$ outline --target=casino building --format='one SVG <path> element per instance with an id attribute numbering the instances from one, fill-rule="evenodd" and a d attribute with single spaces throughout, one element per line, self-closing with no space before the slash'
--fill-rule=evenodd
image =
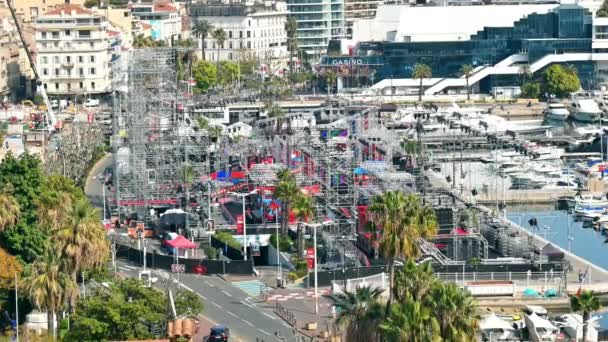
<path id="1" fill-rule="evenodd" d="M 425 95 L 466 93 L 466 79 L 460 73 L 461 65 L 470 64 L 474 69 L 469 78 L 469 84 L 477 92 L 488 93 L 495 87 L 521 86 L 523 74 L 536 76 L 553 63 L 558 63 L 575 67 L 584 89 L 590 89 L 608 82 L 608 18 L 593 17 L 594 7 L 575 4 L 546 4 L 541 5 L 498 5 L 443 7 L 412 7 L 384 5 L 379 8 L 377 18 L 356 22 L 353 29 L 353 41 L 347 44 L 341 57 L 324 56 L 321 60 L 321 69 L 331 69 L 338 73 L 340 87 L 358 87 L 364 84 L 373 84 L 372 90 L 386 94 L 417 94 L 419 81 L 411 79 L 415 63 L 424 63 L 431 66 L 433 78 L 422 80 Z"/>

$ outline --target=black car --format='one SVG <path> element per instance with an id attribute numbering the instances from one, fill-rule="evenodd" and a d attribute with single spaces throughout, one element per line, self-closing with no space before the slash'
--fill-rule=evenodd
<path id="1" fill-rule="evenodd" d="M 211 342 L 216 341 L 228 341 L 229 337 L 229 328 L 226 327 L 222 325 L 216 325 L 210 329 L 209 337 L 207 341 Z"/>

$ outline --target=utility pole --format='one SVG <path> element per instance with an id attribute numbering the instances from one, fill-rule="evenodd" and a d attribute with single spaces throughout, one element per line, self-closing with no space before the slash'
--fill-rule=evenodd
<path id="1" fill-rule="evenodd" d="M 115 276 L 117 272 L 116 265 L 116 246 L 115 242 L 112 242 L 111 247 L 112 261 L 112 265 L 114 273 Z"/>

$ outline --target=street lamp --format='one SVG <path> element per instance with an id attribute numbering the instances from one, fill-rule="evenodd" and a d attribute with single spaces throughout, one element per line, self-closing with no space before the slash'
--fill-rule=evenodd
<path id="1" fill-rule="evenodd" d="M 246 262 L 247 258 L 247 246 L 246 225 L 246 205 L 245 198 L 250 195 L 257 193 L 259 191 L 256 189 L 252 191 L 247 193 L 242 193 L 244 194 L 233 192 L 229 192 L 228 194 L 242 198 L 243 221 L 243 241 L 244 259 Z"/>
<path id="2" fill-rule="evenodd" d="M 331 220 L 327 220 L 321 223 L 309 223 L 298 221 L 297 223 L 305 226 L 312 227 L 313 229 L 314 266 L 314 286 L 315 308 L 315 314 L 318 314 L 318 289 L 317 266 L 317 227 L 319 227 L 333 223 Z"/>

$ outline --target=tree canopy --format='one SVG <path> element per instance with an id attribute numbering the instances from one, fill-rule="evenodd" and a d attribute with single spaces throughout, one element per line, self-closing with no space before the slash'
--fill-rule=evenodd
<path id="1" fill-rule="evenodd" d="M 543 75 L 545 90 L 548 94 L 553 94 L 559 97 L 564 97 L 580 89 L 581 85 L 575 68 L 571 67 L 565 67 L 558 64 L 554 64 L 545 70 Z"/>
<path id="2" fill-rule="evenodd" d="M 155 330 L 166 331 L 164 324 L 168 319 L 168 296 L 156 289 L 144 287 L 138 280 L 126 279 L 111 285 L 109 289 L 101 287 L 95 292 L 79 302 L 76 312 L 71 318 L 71 328 L 65 340 L 76 341 L 130 340 L 135 339 L 153 339 Z M 176 311 L 178 316 L 194 316 L 202 312 L 204 305 L 198 296 L 188 291 L 179 291 L 175 296 Z"/>
<path id="3" fill-rule="evenodd" d="M 200 92 L 204 92 L 215 86 L 217 81 L 217 66 L 207 61 L 201 61 L 194 65 L 193 70 L 193 76 L 196 81 L 196 89 Z"/>

